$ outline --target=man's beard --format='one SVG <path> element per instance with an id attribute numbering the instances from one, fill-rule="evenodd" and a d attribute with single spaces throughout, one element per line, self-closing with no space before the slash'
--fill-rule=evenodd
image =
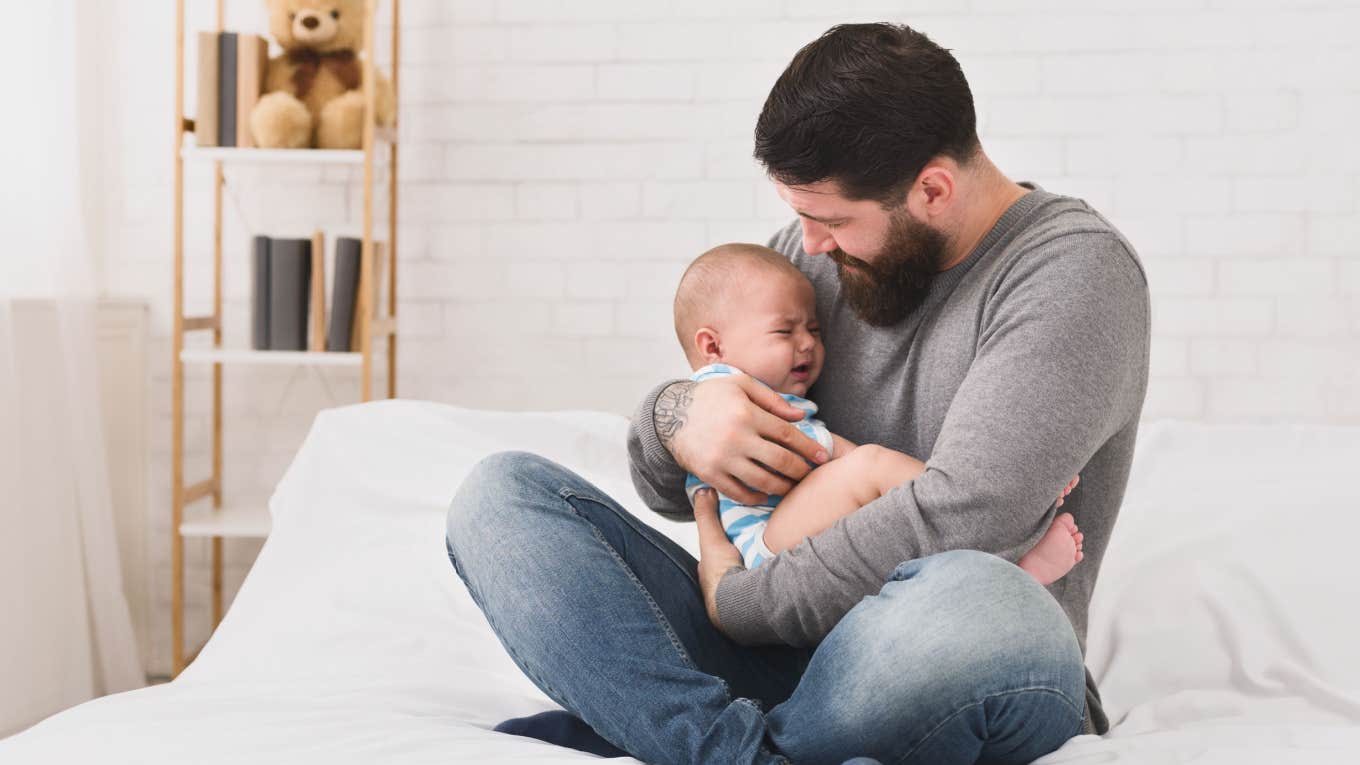
<path id="1" fill-rule="evenodd" d="M 943 233 L 917 220 L 903 209 L 892 213 L 885 245 L 870 263 L 848 255 L 838 248 L 826 253 L 837 265 L 843 294 L 854 312 L 865 322 L 876 327 L 885 327 L 897 324 L 921 304 L 946 258 L 947 240 Z"/>

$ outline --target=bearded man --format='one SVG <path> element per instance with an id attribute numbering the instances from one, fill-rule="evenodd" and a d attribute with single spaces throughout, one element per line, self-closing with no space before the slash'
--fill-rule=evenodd
<path id="1" fill-rule="evenodd" d="M 1108 729 L 1097 688 L 1083 662 L 1088 605 L 1125 489 L 1147 381 L 1150 309 L 1145 273 L 1127 239 L 1085 202 L 1007 178 L 982 151 L 970 89 L 956 59 L 924 35 L 901 24 L 838 25 L 799 51 L 775 84 L 756 123 L 755 155 L 798 218 L 771 240 L 813 283 L 826 354 L 823 373 L 809 393 L 829 428 L 856 443 L 878 443 L 924 460 L 926 472 L 749 572 L 720 528 L 712 495 L 688 502 L 683 485 L 687 471 L 743 504 L 786 492 L 826 455 L 791 423 L 803 414 L 749 377 L 664 382 L 644 398 L 627 442 L 638 494 L 659 514 L 698 523 L 702 556 L 694 558 L 575 474 L 536 455 L 502 452 L 480 463 L 450 508 L 446 540 L 451 560 L 521 669 L 566 710 L 507 722 L 497 728 L 606 754 L 627 754 L 655 763 L 838 763 L 857 756 L 895 763 L 1027 763 L 1080 734 Z M 1012 564 L 1050 527 L 1062 488 L 1077 473 L 1082 481 L 1064 504 L 1085 534 L 1084 561 L 1047 589 Z"/>

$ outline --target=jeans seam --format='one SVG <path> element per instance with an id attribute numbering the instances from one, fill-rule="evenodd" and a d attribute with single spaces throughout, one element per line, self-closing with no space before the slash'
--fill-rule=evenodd
<path id="1" fill-rule="evenodd" d="M 564 487 L 559 492 L 559 496 L 566 498 L 571 497 L 591 502 L 608 510 L 632 527 L 648 544 L 671 560 L 678 570 L 699 589 L 700 585 L 695 575 L 690 572 L 687 567 L 673 557 L 670 551 L 655 542 L 648 534 L 637 527 L 628 516 L 620 515 L 611 504 L 610 501 L 591 495 L 582 493 L 570 487 Z"/>
<path id="2" fill-rule="evenodd" d="M 786 756 L 761 742 L 758 747 L 759 751 L 764 753 L 776 759 L 780 765 L 792 765 Z M 751 708 L 758 714 L 764 717 L 765 713 L 760 702 L 757 700 L 744 697 L 738 697 L 731 700 L 735 703 L 741 703 Z"/>
<path id="3" fill-rule="evenodd" d="M 978 700 L 960 707 L 933 727 L 915 746 L 896 761 L 897 765 L 902 765 L 922 747 L 945 725 L 964 712 L 981 705 L 992 699 L 1015 694 L 1036 691 L 1053 694 L 1058 697 L 1078 715 L 1078 732 L 1081 728 L 1084 712 L 1078 710 L 1067 695 L 1060 690 L 1046 686 L 1032 686 L 989 694 Z"/>
<path id="4" fill-rule="evenodd" d="M 661 625 L 678 656 L 690 669 L 699 670 L 698 666 L 688 654 L 666 617 L 645 587 L 613 546 L 607 541 L 598 527 L 582 516 L 568 500 L 566 503 L 571 512 L 589 525 L 594 536 L 602 544 L 643 597 L 657 622 Z M 559 493 L 563 499 L 574 498 L 592 502 L 612 511 L 608 504 L 587 496 L 583 496 L 565 487 Z M 729 699 L 731 695 L 725 680 L 718 676 Z"/>

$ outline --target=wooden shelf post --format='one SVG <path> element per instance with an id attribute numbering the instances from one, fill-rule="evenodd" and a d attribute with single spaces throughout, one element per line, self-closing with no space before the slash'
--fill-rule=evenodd
<path id="1" fill-rule="evenodd" d="M 172 674 L 177 676 L 199 651 L 185 652 L 184 540 L 186 536 L 211 538 L 212 616 L 214 630 L 223 618 L 223 538 L 268 535 L 269 513 L 245 505 L 224 508 L 223 429 L 223 365 L 231 364 L 279 363 L 362 367 L 362 400 L 372 399 L 373 336 L 387 338 L 387 396 L 396 394 L 396 326 L 397 142 L 395 129 L 383 129 L 387 152 L 388 233 L 385 263 L 388 278 L 386 316 L 375 316 L 378 252 L 374 236 L 375 161 L 377 150 L 375 57 L 376 0 L 366 0 L 363 57 L 365 116 L 362 152 L 326 150 L 284 150 L 220 147 L 205 149 L 186 147 L 185 134 L 194 132 L 196 120 L 185 114 L 185 0 L 175 0 L 175 78 L 172 378 L 171 555 Z M 314 234 L 308 350 L 295 352 L 239 350 L 223 348 L 223 212 L 224 164 L 235 161 L 277 163 L 312 162 L 355 165 L 361 154 L 363 167 L 363 243 L 354 335 L 358 353 L 326 353 L 325 239 L 321 232 Z M 213 313 L 186 317 L 184 302 L 184 163 L 186 156 L 213 161 Z M 188 485 L 184 474 L 185 394 L 185 361 L 212 365 L 211 477 Z M 392 0 L 392 90 L 396 98 L 399 74 L 400 0 Z M 185 349 L 185 332 L 211 330 L 212 346 Z M 211 497 L 211 509 L 197 511 L 187 519 L 186 505 Z M 224 26 L 224 0 L 215 0 L 215 28 L 220 33 Z"/>

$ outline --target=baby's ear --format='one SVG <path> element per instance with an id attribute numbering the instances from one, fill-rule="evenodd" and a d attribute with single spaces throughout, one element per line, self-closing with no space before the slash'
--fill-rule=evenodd
<path id="1" fill-rule="evenodd" d="M 707 327 L 702 327 L 697 330 L 693 341 L 696 352 L 706 363 L 713 363 L 722 360 L 721 339 L 717 330 Z"/>

